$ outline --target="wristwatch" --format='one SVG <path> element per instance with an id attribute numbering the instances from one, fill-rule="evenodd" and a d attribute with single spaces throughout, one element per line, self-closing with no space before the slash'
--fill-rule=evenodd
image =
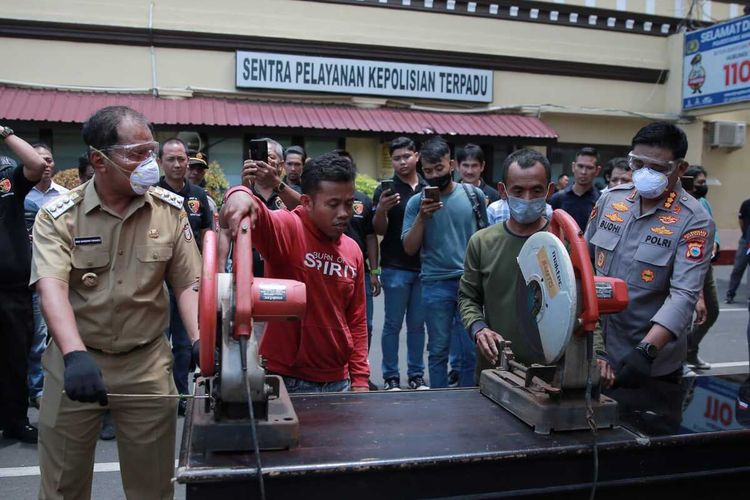
<path id="1" fill-rule="evenodd" d="M 655 360 L 658 354 L 658 350 L 655 345 L 645 341 L 638 344 L 635 348 L 638 350 L 651 361 Z"/>
<path id="2" fill-rule="evenodd" d="M 9 136 L 14 135 L 14 131 L 9 127 L 4 126 L 0 128 L 0 136 L 3 140 L 7 138 Z"/>
<path id="3" fill-rule="evenodd" d="M 280 182 L 276 189 L 277 192 L 279 193 L 283 192 L 286 188 L 287 187 L 285 183 L 283 181 L 281 182 Z"/>

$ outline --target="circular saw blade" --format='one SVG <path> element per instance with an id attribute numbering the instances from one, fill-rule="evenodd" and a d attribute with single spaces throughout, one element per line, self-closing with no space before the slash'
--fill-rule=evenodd
<path id="1" fill-rule="evenodd" d="M 576 281 L 573 266 L 567 251 L 562 242 L 550 232 L 538 232 L 531 236 L 523 246 L 517 260 L 521 275 L 518 282 L 519 288 L 524 287 L 525 291 L 517 294 L 517 304 L 518 319 L 521 332 L 529 346 L 542 357 L 545 363 L 553 364 L 561 358 L 571 338 L 576 323 L 577 305 Z"/>

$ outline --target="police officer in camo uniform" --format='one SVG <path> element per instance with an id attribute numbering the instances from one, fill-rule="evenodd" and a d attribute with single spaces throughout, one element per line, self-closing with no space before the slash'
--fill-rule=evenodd
<path id="1" fill-rule="evenodd" d="M 591 215 L 586 231 L 586 238 L 592 248 L 592 256 L 597 274 L 626 280 L 629 293 L 629 304 L 625 311 L 602 317 L 607 352 L 610 364 L 615 367 L 615 387 L 641 387 L 650 377 L 679 380 L 687 351 L 687 333 L 709 263 L 715 225 L 699 203 L 682 189 L 679 179 L 688 167 L 685 157 L 688 144 L 684 132 L 673 124 L 654 122 L 638 131 L 632 141 L 632 150 L 628 157 L 633 173 L 633 183 L 615 187 L 599 199 Z"/>
<path id="2" fill-rule="evenodd" d="M 155 185 L 159 172 L 155 157 L 158 149 L 147 120 L 139 113 L 120 105 L 98 110 L 83 126 L 83 139 L 90 148 L 89 157 L 96 173 L 93 179 L 40 210 L 35 221 L 31 284 L 36 284 L 43 312 L 54 340 L 44 354 L 45 384 L 41 405 L 39 429 L 40 499 L 90 498 L 95 446 L 104 412 L 109 408 L 115 424 L 123 485 L 127 498 L 172 499 L 177 399 L 108 397 L 108 393 L 162 395 L 176 395 L 172 372 L 172 352 L 163 332 L 169 319 L 169 304 L 165 281 L 172 287 L 189 337 L 197 342 L 197 279 L 200 274 L 200 257 L 180 196 Z"/>

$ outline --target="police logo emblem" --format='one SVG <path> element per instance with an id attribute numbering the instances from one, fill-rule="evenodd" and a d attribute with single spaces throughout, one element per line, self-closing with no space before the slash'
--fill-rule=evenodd
<path id="1" fill-rule="evenodd" d="M 6 178 L 1 181 L 0 182 L 0 193 L 7 193 L 11 191 L 12 185 L 10 179 Z"/>
<path id="2" fill-rule="evenodd" d="M 661 226 L 657 227 L 652 227 L 650 228 L 651 232 L 652 232 L 659 235 L 672 235 L 673 231 L 669 229 L 664 226 Z"/>
<path id="3" fill-rule="evenodd" d="M 195 214 L 199 212 L 200 208 L 200 202 L 198 199 L 192 198 L 190 200 L 189 198 L 187 205 L 191 212 Z"/>
<path id="4" fill-rule="evenodd" d="M 620 215 L 614 212 L 613 213 L 609 213 L 604 215 L 606 218 L 613 222 L 623 222 L 624 220 Z"/>
<path id="5" fill-rule="evenodd" d="M 686 253 L 686 257 L 693 260 L 700 260 L 703 256 L 703 251 L 705 240 L 697 239 L 696 240 L 690 241 L 687 244 L 688 247 Z"/>
<path id="6" fill-rule="evenodd" d="M 353 211 L 355 215 L 362 215 L 364 211 L 364 204 L 360 201 L 354 201 L 353 206 Z"/>
<path id="7" fill-rule="evenodd" d="M 148 237 L 153 239 L 157 239 L 159 236 L 159 232 L 157 229 L 151 228 L 153 229 L 149 229 L 148 233 Z"/>
<path id="8" fill-rule="evenodd" d="M 620 212 L 625 212 L 629 211 L 629 207 L 625 204 L 621 202 L 616 202 L 611 205 L 614 209 Z"/>
<path id="9" fill-rule="evenodd" d="M 274 205 L 275 205 L 277 209 L 285 209 L 287 208 L 285 204 L 281 198 L 279 197 L 277 197 L 274 201 Z"/>
<path id="10" fill-rule="evenodd" d="M 664 215 L 659 217 L 660 222 L 667 225 L 676 223 L 679 219 L 673 216 Z"/>
<path id="11" fill-rule="evenodd" d="M 644 282 L 649 283 L 653 281 L 655 277 L 653 270 L 649 269 L 644 269 L 641 274 L 641 278 Z"/>

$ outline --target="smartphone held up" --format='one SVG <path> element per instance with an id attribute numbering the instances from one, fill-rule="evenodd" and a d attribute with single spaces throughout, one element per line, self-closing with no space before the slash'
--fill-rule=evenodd
<path id="1" fill-rule="evenodd" d="M 268 161 L 268 145 L 267 141 L 263 140 L 251 140 L 249 149 L 250 155 L 250 159 L 254 161 L 261 161 L 267 163 Z"/>
<path id="2" fill-rule="evenodd" d="M 434 186 L 426 186 L 423 190 L 423 195 L 424 199 L 434 202 L 440 202 L 440 192 L 438 187 Z"/>

